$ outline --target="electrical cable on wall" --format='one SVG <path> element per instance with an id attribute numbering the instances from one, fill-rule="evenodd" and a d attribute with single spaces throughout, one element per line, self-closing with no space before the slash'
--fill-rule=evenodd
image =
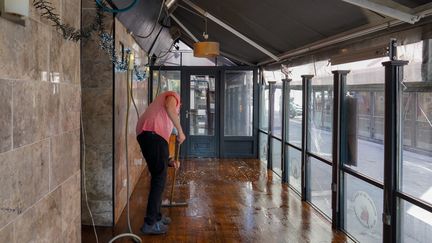
<path id="1" fill-rule="evenodd" d="M 133 83 L 133 74 L 134 68 L 133 57 L 131 59 L 132 53 L 128 53 L 127 63 L 129 63 L 128 67 L 127 78 L 127 101 L 125 133 L 125 147 L 127 183 L 127 198 L 126 202 L 127 212 L 127 220 L 129 233 L 120 234 L 111 239 L 108 243 L 111 243 L 121 238 L 130 237 L 136 242 L 142 242 L 141 238 L 137 235 L 133 234 L 130 222 L 130 210 L 129 203 L 130 189 L 129 166 L 128 143 L 128 138 L 127 140 L 128 132 L 128 126 L 130 105 L 131 99 L 133 99 L 132 91 L 131 87 Z M 86 159 L 85 155 L 86 151 L 85 146 L 85 137 L 84 132 L 82 108 L 81 109 L 81 120 L 82 144 L 82 163 L 84 195 L 86 206 L 90 216 L 95 237 L 97 243 L 99 243 L 98 235 L 96 229 L 94 218 L 89 205 L 86 180 L 86 172 L 85 174 L 86 166 Z M 139 115 L 137 107 L 134 100 L 133 101 L 134 105 L 138 116 Z"/>
<path id="2" fill-rule="evenodd" d="M 140 236 L 133 234 L 133 233 L 130 221 L 130 205 L 129 201 L 130 195 L 130 188 L 129 165 L 128 141 L 129 113 L 131 100 L 132 96 L 133 98 L 131 88 L 133 81 L 134 62 L 134 58 L 133 53 L 129 53 L 127 57 L 128 66 L 127 77 L 127 83 L 126 81 L 127 89 L 127 103 L 126 107 L 125 126 L 125 155 L 126 163 L 127 195 L 126 205 L 127 215 L 127 220 L 129 233 L 120 234 L 110 240 L 109 243 L 111 243 L 121 238 L 130 237 L 136 242 L 142 242 Z M 138 116 L 138 109 L 137 114 Z"/>
<path id="3" fill-rule="evenodd" d="M 86 157 L 85 138 L 83 121 L 83 117 L 82 106 L 80 110 L 81 127 L 81 131 L 82 147 L 81 151 L 82 155 L 82 169 L 83 183 L 84 195 L 87 209 L 91 220 L 94 233 L 96 239 L 96 243 L 98 243 L 99 242 L 95 224 L 93 215 L 92 214 L 89 204 L 88 197 L 87 188 L 86 175 L 85 170 L 86 172 Z"/>

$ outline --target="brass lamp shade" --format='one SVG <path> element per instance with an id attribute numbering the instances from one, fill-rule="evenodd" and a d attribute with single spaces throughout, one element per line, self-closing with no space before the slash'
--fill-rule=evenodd
<path id="1" fill-rule="evenodd" d="M 197 42 L 193 44 L 194 54 L 195 57 L 215 57 L 219 55 L 220 53 L 219 48 L 219 44 L 218 42 L 214 42 L 205 41 L 201 42 Z"/>

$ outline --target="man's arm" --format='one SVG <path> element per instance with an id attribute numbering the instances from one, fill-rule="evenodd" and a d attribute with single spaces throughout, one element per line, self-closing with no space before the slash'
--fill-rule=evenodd
<path id="1" fill-rule="evenodd" d="M 170 119 L 173 123 L 178 132 L 178 136 L 177 139 L 180 144 L 183 143 L 183 142 L 186 138 L 183 131 L 181 126 L 179 117 L 176 110 L 177 102 L 176 98 L 172 96 L 168 96 L 165 101 L 165 108 Z"/>

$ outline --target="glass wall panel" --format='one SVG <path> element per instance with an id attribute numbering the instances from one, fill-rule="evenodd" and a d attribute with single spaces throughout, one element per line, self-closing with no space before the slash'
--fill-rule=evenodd
<path id="1" fill-rule="evenodd" d="M 431 66 L 432 48 L 432 40 L 428 39 L 415 43 L 404 45 L 398 47 L 398 55 L 401 60 L 409 60 L 408 65 L 404 66 L 403 103 L 401 107 L 401 117 L 403 136 L 402 164 L 399 173 L 400 174 L 399 189 L 404 193 L 432 204 L 432 185 L 431 181 L 432 175 L 432 94 L 432 70 Z M 400 241 L 405 242 L 424 243 L 432 241 L 432 213 L 422 209 L 404 200 L 400 199 L 399 211 Z"/>
<path id="2" fill-rule="evenodd" d="M 274 97 L 274 113 L 273 122 L 272 133 L 275 137 L 282 138 L 282 118 L 283 114 L 282 103 L 282 84 L 280 83 L 276 83 L 275 86 L 276 87 Z"/>
<path id="3" fill-rule="evenodd" d="M 384 109 L 385 103 L 385 97 L 384 92 L 374 92 L 374 102 L 373 125 L 372 123 L 373 131 L 372 138 L 377 140 L 379 141 L 383 141 L 384 139 L 384 117 L 385 107 Z"/>
<path id="4" fill-rule="evenodd" d="M 311 202 L 327 216 L 331 218 L 332 217 L 331 202 L 332 194 L 331 190 L 332 176 L 332 167 L 325 163 L 318 160 L 314 158 L 310 157 L 308 162 L 309 164 L 308 168 L 309 170 L 309 187 L 307 188 L 308 196 Z"/>
<path id="5" fill-rule="evenodd" d="M 154 98 L 159 94 L 166 91 L 174 91 L 180 94 L 181 88 L 181 71 L 177 70 L 160 70 L 162 71 L 157 70 L 153 70 L 153 96 Z"/>
<path id="6" fill-rule="evenodd" d="M 268 131 L 269 120 L 269 87 L 268 85 L 264 85 L 260 87 L 260 100 L 259 119 L 259 127 L 264 131 Z"/>
<path id="7" fill-rule="evenodd" d="M 308 133 L 309 139 L 309 151 L 317 155 L 330 160 L 332 159 L 332 130 L 333 108 L 333 85 L 315 85 L 313 81 L 310 93 L 310 109 L 308 110 L 309 118 L 309 129 Z"/>
<path id="8" fill-rule="evenodd" d="M 260 132 L 259 133 L 259 157 L 261 161 L 267 164 L 268 154 L 268 135 L 264 133 Z"/>
<path id="9" fill-rule="evenodd" d="M 430 243 L 432 240 L 432 213 L 427 211 L 408 202 L 403 200 L 400 200 L 401 205 L 400 206 L 401 213 L 400 222 L 400 234 L 401 242 L 406 243 Z"/>
<path id="10" fill-rule="evenodd" d="M 343 201 L 344 207 L 344 229 L 356 239 L 360 242 L 381 243 L 382 241 L 382 226 L 383 228 L 381 217 L 383 210 L 383 191 L 380 189 L 348 174 L 344 174 L 344 197 Z"/>
<path id="11" fill-rule="evenodd" d="M 282 166 L 281 157 L 281 153 L 282 145 L 280 141 L 274 138 L 271 138 L 272 148 L 272 166 L 273 166 L 272 168 L 275 173 L 280 176 L 282 175 L 282 169 L 281 164 Z"/>
<path id="12" fill-rule="evenodd" d="M 346 118 L 346 130 L 342 130 L 342 136 L 345 136 L 346 142 L 341 146 L 342 153 L 347 156 L 341 160 L 349 167 L 379 181 L 383 181 L 384 155 L 384 111 L 384 68 L 381 64 L 389 58 L 377 58 L 334 66 L 333 69 L 350 70 L 347 76 L 347 92 L 343 98 L 343 100 L 346 108 L 341 115 Z"/>
<path id="13" fill-rule="evenodd" d="M 225 88 L 224 108 L 225 112 L 224 117 L 224 136 L 252 136 L 253 128 L 253 71 L 225 71 Z"/>
<path id="14" fill-rule="evenodd" d="M 301 155 L 302 157 L 301 151 L 298 150 L 289 146 L 286 146 L 286 158 L 288 162 L 289 168 L 289 184 L 296 190 L 300 193 L 301 191 Z"/>
<path id="15" fill-rule="evenodd" d="M 213 136 L 215 127 L 215 77 L 212 75 L 191 75 L 190 78 L 190 135 L 198 135 Z"/>
<path id="16" fill-rule="evenodd" d="M 432 175 L 432 165 L 431 161 L 432 149 L 432 92 L 405 92 L 405 95 L 408 95 L 407 103 L 403 105 L 402 125 L 404 132 L 415 130 L 415 134 L 412 138 L 414 142 L 410 145 L 405 145 L 402 154 L 402 166 L 400 188 L 402 191 L 432 204 L 432 185 L 431 181 Z M 412 122 L 405 118 L 409 112 L 409 110 L 414 110 L 413 112 L 415 122 Z M 428 82 L 429 86 L 432 88 L 432 82 Z M 411 126 L 415 124 L 415 128 Z"/>
<path id="17" fill-rule="evenodd" d="M 302 139 L 302 109 L 303 111 L 302 102 L 302 87 L 301 82 L 295 81 L 291 81 L 290 83 L 289 96 L 290 98 L 286 105 L 289 109 L 287 116 L 286 135 L 287 141 L 297 146 L 301 147 Z"/>

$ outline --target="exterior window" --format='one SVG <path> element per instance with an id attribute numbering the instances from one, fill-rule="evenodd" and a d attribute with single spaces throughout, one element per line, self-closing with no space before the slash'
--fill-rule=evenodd
<path id="1" fill-rule="evenodd" d="M 268 148 L 268 135 L 264 133 L 260 132 L 259 135 L 259 157 L 261 161 L 267 164 Z"/>
<path id="2" fill-rule="evenodd" d="M 154 70 L 153 73 L 153 98 L 154 98 L 159 94 L 166 91 L 174 91 L 178 93 L 180 96 L 181 88 L 181 71 L 175 70 L 177 71 L 166 71 L 164 70 L 160 71 Z"/>
<path id="3" fill-rule="evenodd" d="M 281 158 L 281 152 L 282 146 L 281 142 L 277 139 L 273 138 L 271 138 L 272 148 L 272 160 L 273 170 L 276 174 L 280 176 L 282 175 Z"/>
<path id="4" fill-rule="evenodd" d="M 224 132 L 225 136 L 252 136 L 253 128 L 253 71 L 226 71 L 225 76 L 225 93 L 224 108 L 225 112 L 224 117 Z"/>
<path id="5" fill-rule="evenodd" d="M 360 242 L 371 242 L 382 243 L 382 229 L 383 225 L 381 219 L 383 211 L 383 190 L 367 183 L 348 174 L 344 174 L 345 181 L 344 188 L 344 196 L 343 200 L 344 210 L 344 228 L 348 233 L 352 235 Z"/>
<path id="6" fill-rule="evenodd" d="M 314 158 L 309 158 L 309 171 L 310 177 L 308 189 L 308 197 L 312 203 L 319 209 L 327 216 L 331 218 L 332 214 L 331 207 L 331 200 L 332 196 L 331 192 L 332 168 L 331 166 L 318 160 Z"/>

